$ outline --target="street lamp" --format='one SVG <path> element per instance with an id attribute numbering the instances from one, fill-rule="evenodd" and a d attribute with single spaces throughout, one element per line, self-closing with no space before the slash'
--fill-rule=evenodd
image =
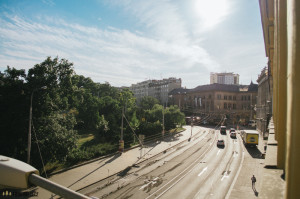
<path id="1" fill-rule="evenodd" d="M 30 106 L 29 115 L 29 123 L 28 138 L 28 143 L 27 158 L 27 163 L 30 164 L 30 159 L 31 143 L 31 129 L 32 113 L 32 107 L 33 95 L 35 91 L 43 89 L 42 90 L 48 89 L 47 88 L 47 86 L 43 86 L 43 87 L 36 89 L 33 90 L 31 94 Z"/>

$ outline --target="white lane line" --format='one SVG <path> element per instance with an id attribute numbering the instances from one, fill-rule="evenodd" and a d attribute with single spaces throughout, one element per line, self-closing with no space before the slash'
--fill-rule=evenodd
<path id="1" fill-rule="evenodd" d="M 206 167 L 197 175 L 200 176 L 207 170 L 207 167 Z"/>
<path id="2" fill-rule="evenodd" d="M 243 165 L 245 153 L 244 155 L 244 148 L 242 147 L 241 146 L 242 150 L 242 159 L 240 165 L 236 174 L 232 183 L 231 184 L 231 185 L 225 197 L 225 199 L 229 199 L 229 197 L 234 186 L 236 182 L 240 172 Z M 240 141 L 240 144 L 242 144 L 242 141 Z"/>
<path id="3" fill-rule="evenodd" d="M 220 152 L 220 148 L 217 153 L 217 157 L 218 156 Z"/>
<path id="4" fill-rule="evenodd" d="M 229 172 L 226 172 L 226 175 L 224 172 L 223 178 L 222 176 L 221 180 L 222 182 L 224 178 L 228 178 L 229 176 L 227 173 Z"/>
<path id="5" fill-rule="evenodd" d="M 151 182 L 148 183 L 140 187 L 142 188 L 138 189 L 141 190 L 148 186 L 149 186 L 149 185 Z"/>
<path id="6" fill-rule="evenodd" d="M 238 153 L 235 151 L 233 156 L 234 158 L 238 156 Z"/>

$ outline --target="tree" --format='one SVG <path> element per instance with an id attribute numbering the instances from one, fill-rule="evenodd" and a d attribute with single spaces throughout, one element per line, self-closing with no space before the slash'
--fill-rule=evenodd
<path id="1" fill-rule="evenodd" d="M 74 129 L 75 123 L 76 125 L 76 120 L 72 111 L 67 113 L 54 113 L 48 116 L 39 118 L 33 125 L 37 127 L 34 130 L 37 136 L 38 142 L 44 159 L 48 161 L 58 161 L 63 162 L 67 157 L 71 151 L 75 149 L 78 137 L 76 132 Z M 33 156 L 34 156 L 33 160 L 35 165 L 40 165 L 40 159 L 38 154 L 38 150 L 33 150 Z"/>
<path id="2" fill-rule="evenodd" d="M 0 76 L 0 122 L 0 148 L 1 154 L 11 157 L 14 157 L 21 160 L 26 160 L 27 133 L 28 122 L 29 102 L 29 98 L 27 94 L 28 89 L 25 82 L 26 75 L 24 70 L 18 70 L 14 68 L 10 68 L 9 65 L 6 70 Z"/>
<path id="3" fill-rule="evenodd" d="M 180 112 L 180 111 L 177 105 L 173 106 L 170 106 L 170 107 L 166 109 L 165 114 L 165 129 L 168 130 L 172 129 L 176 127 L 176 125 L 178 125 L 183 126 L 181 125 L 185 124 L 185 117 L 184 113 Z"/>
<path id="4" fill-rule="evenodd" d="M 146 96 L 142 98 L 140 104 L 140 108 L 144 110 L 148 110 L 152 109 L 155 104 L 159 104 L 159 100 L 158 100 L 155 98 L 150 96 Z"/>

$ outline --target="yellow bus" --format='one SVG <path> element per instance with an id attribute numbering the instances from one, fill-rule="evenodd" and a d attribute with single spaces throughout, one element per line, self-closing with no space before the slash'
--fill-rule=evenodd
<path id="1" fill-rule="evenodd" d="M 259 139 L 259 133 L 257 131 L 251 130 L 246 130 L 248 131 L 242 130 L 240 134 L 241 134 L 241 137 L 245 146 L 247 147 L 248 146 L 254 146 L 258 145 Z"/>

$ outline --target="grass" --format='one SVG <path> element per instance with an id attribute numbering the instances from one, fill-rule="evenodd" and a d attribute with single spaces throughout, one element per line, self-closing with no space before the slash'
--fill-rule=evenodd
<path id="1" fill-rule="evenodd" d="M 77 144 L 78 148 L 82 148 L 80 147 L 87 142 L 88 142 L 94 139 L 96 137 L 92 134 L 82 134 L 82 136 L 81 134 Z"/>
<path id="2" fill-rule="evenodd" d="M 90 131 L 83 131 L 79 132 L 79 138 L 77 142 L 77 150 L 76 150 L 72 153 L 70 157 L 68 157 L 66 162 L 62 163 L 58 162 L 59 161 L 53 162 L 48 162 L 45 166 L 45 168 L 48 174 L 49 173 L 54 172 L 81 162 L 85 161 L 104 155 L 111 153 L 117 150 L 118 146 L 116 146 L 110 143 L 99 143 L 96 139 L 94 133 Z M 172 129 L 168 132 L 172 133 L 176 133 L 186 129 L 182 128 L 174 128 L 176 129 Z M 130 146 L 131 147 L 137 144 L 138 144 L 137 140 L 136 143 L 131 143 Z"/>
<path id="3" fill-rule="evenodd" d="M 178 128 L 177 128 L 169 130 L 170 133 L 175 133 L 185 130 L 185 128 L 180 128 L 182 127 Z"/>

